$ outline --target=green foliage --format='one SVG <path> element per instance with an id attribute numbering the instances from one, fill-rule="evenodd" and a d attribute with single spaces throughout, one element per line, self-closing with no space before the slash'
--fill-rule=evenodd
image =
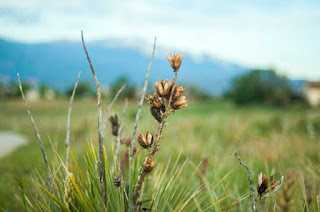
<path id="1" fill-rule="evenodd" d="M 136 95 L 137 89 L 133 83 L 131 82 L 129 78 L 125 76 L 120 76 L 111 86 L 111 90 L 110 95 L 111 97 L 115 96 L 119 89 L 124 85 L 126 85 L 126 86 L 119 96 L 120 99 L 128 98 L 129 100 L 136 99 Z"/>
<path id="2" fill-rule="evenodd" d="M 320 161 L 318 137 L 319 132 L 320 109 L 286 107 L 282 108 L 266 107 L 236 107 L 229 102 L 216 102 L 205 103 L 193 102 L 186 109 L 174 114 L 167 122 L 168 126 L 164 131 L 164 138 L 156 157 L 157 165 L 147 178 L 142 195 L 142 207 L 149 208 L 155 211 L 249 211 L 250 203 L 247 173 L 230 153 L 237 150 L 245 163 L 249 166 L 255 183 L 260 172 L 264 172 L 268 175 L 274 174 L 276 180 L 285 175 L 284 186 L 287 181 L 285 173 L 289 169 L 294 169 L 300 172 L 296 196 L 291 207 L 297 211 L 319 211 L 316 200 L 319 194 L 320 176 L 319 159 Z M 0 120 L 7 120 L 0 123 L 0 130 L 16 130 L 27 137 L 30 142 L 18 149 L 12 154 L 0 159 L 0 207 L 7 211 L 61 211 L 65 210 L 82 211 L 96 211 L 101 204 L 99 178 L 94 148 L 88 142 L 96 147 L 96 104 L 92 101 L 74 101 L 71 128 L 71 148 L 74 154 L 70 168 L 74 182 L 71 191 L 72 209 L 68 208 L 64 198 L 66 187 L 66 173 L 63 164 L 65 152 L 65 126 L 68 104 L 67 100 L 46 101 L 29 103 L 43 137 L 51 166 L 52 173 L 55 178 L 53 195 L 47 193 L 45 169 L 34 134 L 24 107 L 21 101 L 10 100 L 0 103 Z M 127 205 L 123 190 L 113 185 L 114 177 L 120 172 L 111 173 L 110 168 L 113 163 L 113 147 L 115 143 L 110 134 L 110 125 L 107 125 L 106 141 L 106 152 L 107 186 L 109 211 L 126 211 Z M 257 199 L 258 211 L 280 211 L 277 204 L 282 188 L 263 200 Z M 138 132 L 157 131 L 157 123 L 149 114 L 149 107 L 144 105 Z M 198 165 L 203 157 L 209 157 L 209 165 L 206 178 L 206 188 L 204 192 L 199 190 L 199 170 Z M 124 128 L 124 136 L 132 136 L 132 119 L 128 116 L 135 113 L 137 106 L 135 102 L 130 102 Z M 141 149 L 136 155 L 133 181 L 137 180 L 146 151 Z M 122 102 L 115 105 L 114 109 L 116 113 L 122 112 Z M 16 174 L 12 177 L 11 165 L 16 166 Z M 125 190 L 128 185 L 126 173 L 124 171 Z M 123 145 L 119 155 L 125 154 L 126 150 Z M 309 196 L 312 196 L 312 203 L 307 202 Z M 8 184 L 14 186 L 15 195 Z M 51 138 L 53 145 L 48 144 Z"/>
<path id="3" fill-rule="evenodd" d="M 233 82 L 233 87 L 225 94 L 237 104 L 260 103 L 264 103 L 278 105 L 284 105 L 290 103 L 293 93 L 289 85 L 286 77 L 278 75 L 274 70 L 253 70 L 248 73 L 242 76 L 236 78 Z"/>
<path id="4" fill-rule="evenodd" d="M 84 80 L 86 81 L 80 81 L 77 87 L 77 89 L 75 95 L 77 97 L 87 97 L 94 96 L 95 94 L 95 92 L 89 80 Z M 66 92 L 66 94 L 69 98 L 71 96 L 74 88 L 74 85 L 73 85 L 69 87 Z"/>

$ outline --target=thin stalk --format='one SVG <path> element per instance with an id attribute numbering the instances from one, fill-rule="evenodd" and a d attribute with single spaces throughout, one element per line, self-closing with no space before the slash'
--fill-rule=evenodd
<path id="1" fill-rule="evenodd" d="M 251 178 L 251 172 L 249 168 L 241 159 L 238 153 L 238 152 L 235 151 L 234 154 L 235 158 L 236 156 L 240 164 L 241 165 L 245 168 L 248 174 L 248 180 L 250 185 L 251 195 L 250 194 L 251 198 L 251 202 L 252 210 L 253 212 L 257 212 L 257 209 L 255 200 L 255 196 L 254 183 Z"/>
<path id="2" fill-rule="evenodd" d="M 149 77 L 149 75 L 153 61 L 155 53 L 156 45 L 156 38 L 155 36 L 154 41 L 153 50 L 149 65 L 148 64 L 148 68 L 146 74 L 144 85 L 141 97 L 136 115 L 133 129 L 132 138 L 129 151 L 129 172 L 128 176 L 129 184 L 131 185 L 132 167 L 132 162 L 134 154 L 134 145 L 136 138 L 136 133 L 141 113 L 142 107 L 145 97 L 146 94 Z M 130 201 L 128 201 L 128 207 L 130 208 L 131 195 L 131 187 L 130 185 L 129 188 L 129 193 Z"/>
<path id="3" fill-rule="evenodd" d="M 106 206 L 107 199 L 106 198 L 106 191 L 105 174 L 104 155 L 103 142 L 103 138 L 101 130 L 102 124 L 102 102 L 100 86 L 94 69 L 88 52 L 85 43 L 83 36 L 83 31 L 81 31 L 81 35 L 83 47 L 86 54 L 95 83 L 97 98 L 97 105 L 98 111 L 97 109 L 98 129 L 99 149 L 99 162 L 100 182 L 101 189 L 102 195 L 101 193 L 105 206 Z"/>
<path id="4" fill-rule="evenodd" d="M 116 101 L 120 94 L 124 89 L 126 86 L 127 85 L 123 85 L 117 92 L 112 101 L 109 105 L 104 115 L 104 120 L 102 128 L 102 136 L 104 137 L 106 125 L 107 125 L 107 122 L 110 111 L 113 105 Z"/>
<path id="5" fill-rule="evenodd" d="M 120 146 L 121 137 L 123 129 L 123 121 L 125 117 L 126 109 L 127 109 L 128 101 L 126 97 L 125 101 L 122 114 L 120 121 L 120 125 L 118 129 L 116 141 L 116 145 L 114 157 L 114 162 L 112 168 L 112 174 L 114 171 L 116 166 L 117 168 L 118 166 L 117 162 L 119 154 Z"/>
<path id="6" fill-rule="evenodd" d="M 67 131 L 65 144 L 66 146 L 66 165 L 68 171 L 69 169 L 70 151 L 70 126 L 71 114 L 73 102 L 76 90 L 80 79 L 81 73 L 82 72 L 79 72 L 76 83 L 75 84 L 72 94 L 70 98 L 69 108 L 67 122 Z"/>
<path id="7" fill-rule="evenodd" d="M 166 122 L 166 120 L 172 110 L 171 105 L 172 98 L 174 90 L 175 90 L 176 82 L 178 75 L 178 69 L 176 69 L 175 71 L 174 69 L 175 75 L 173 82 L 172 89 L 170 95 L 169 100 L 167 104 L 165 113 L 164 113 L 161 121 L 159 125 L 157 137 L 153 146 L 152 150 L 149 152 L 148 157 L 153 157 L 154 155 L 158 150 L 159 142 L 162 137 L 162 132 Z M 143 171 L 140 175 L 138 180 L 136 184 L 133 196 L 133 207 L 136 211 L 136 206 L 138 202 L 138 200 L 141 194 L 141 188 L 142 184 L 145 180 L 145 179 L 150 172 L 147 172 L 143 170 Z"/>
<path id="8" fill-rule="evenodd" d="M 45 163 L 47 175 L 47 181 L 50 193 L 53 193 L 52 185 L 52 181 L 51 177 L 49 164 L 48 161 L 47 156 L 43 142 L 41 138 L 40 133 L 37 126 L 36 125 L 34 119 L 32 115 L 29 107 L 27 104 L 20 79 L 20 77 L 19 73 L 17 73 L 17 77 L 20 90 L 23 101 L 26 108 L 31 121 L 34 129 L 35 131 L 35 135 L 39 143 L 44 161 Z"/>

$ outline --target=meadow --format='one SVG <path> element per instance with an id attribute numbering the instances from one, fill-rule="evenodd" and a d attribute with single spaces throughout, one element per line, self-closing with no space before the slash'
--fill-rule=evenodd
<path id="1" fill-rule="evenodd" d="M 178 179 L 176 183 L 190 180 L 189 187 L 196 189 L 200 186 L 201 161 L 207 157 L 208 165 L 205 177 L 209 197 L 203 198 L 199 197 L 199 203 L 192 211 L 201 211 L 202 205 L 209 201 L 212 206 L 202 211 L 250 211 L 250 189 L 246 171 L 239 163 L 233 152 L 237 151 L 242 159 L 250 168 L 256 189 L 258 175 L 262 172 L 268 176 L 273 175 L 276 180 L 280 180 L 283 175 L 284 179 L 279 189 L 263 199 L 257 197 L 256 203 L 259 211 L 278 211 L 283 208 L 278 207 L 288 185 L 287 172 L 295 172 L 296 189 L 291 198 L 291 211 L 319 211 L 320 161 L 320 110 L 305 107 L 291 106 L 280 108 L 257 105 L 241 107 L 225 101 L 190 101 L 187 108 L 178 111 L 168 118 L 166 127 L 163 132 L 163 138 L 160 143 L 160 150 L 156 155 L 157 165 L 148 177 L 143 198 L 147 200 L 152 198 L 153 189 L 157 188 L 156 182 L 160 182 L 161 176 L 168 177 L 175 174 Z M 29 142 L 7 156 L 0 158 L 0 208 L 6 211 L 22 211 L 22 206 L 16 197 L 23 187 L 31 198 L 39 195 L 33 182 L 40 174 L 45 180 L 45 168 L 38 143 L 35 138 L 33 129 L 22 100 L 0 100 L 0 131 L 13 131 L 25 136 Z M 69 101 L 65 100 L 31 102 L 29 105 L 42 136 L 49 159 L 50 165 L 57 167 L 58 155 L 64 160 L 65 156 L 65 149 L 66 125 Z M 82 168 L 86 167 L 83 158 L 90 145 L 97 146 L 97 125 L 96 102 L 92 100 L 84 100 L 76 99 L 74 103 L 71 118 L 71 138 L 70 145 L 73 153 Z M 158 124 L 150 114 L 149 105 L 144 104 L 137 132 L 157 131 Z M 124 135 L 130 137 L 137 109 L 137 102 L 130 102 L 125 116 L 123 129 Z M 108 154 L 112 155 L 115 147 L 115 139 L 111 134 L 109 122 L 106 129 L 105 147 Z M 118 100 L 111 113 L 121 115 L 124 100 Z M 159 205 L 152 210 L 156 211 L 175 211 L 158 201 Z M 127 148 L 122 146 L 120 150 L 120 155 L 124 154 Z M 104 100 L 104 110 L 110 101 Z M 140 149 L 139 155 L 143 155 L 144 150 Z M 175 172 L 182 165 L 181 171 Z"/>

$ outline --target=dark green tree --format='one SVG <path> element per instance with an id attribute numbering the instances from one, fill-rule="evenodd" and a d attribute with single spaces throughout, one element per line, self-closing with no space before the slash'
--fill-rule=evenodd
<path id="1" fill-rule="evenodd" d="M 118 90 L 124 85 L 126 85 L 125 89 L 122 92 L 119 97 L 119 98 L 123 98 L 134 99 L 136 98 L 136 94 L 137 90 L 136 86 L 131 82 L 129 78 L 125 76 L 120 76 L 111 86 L 111 94 L 110 92 L 111 98 L 115 96 Z"/>
<path id="2" fill-rule="evenodd" d="M 248 73 L 244 75 L 238 77 L 234 79 L 232 88 L 227 92 L 226 96 L 232 99 L 235 103 L 239 104 L 258 103 L 264 103 L 278 105 L 282 105 L 290 103 L 293 92 L 286 77 L 278 75 L 274 70 L 253 70 Z"/>

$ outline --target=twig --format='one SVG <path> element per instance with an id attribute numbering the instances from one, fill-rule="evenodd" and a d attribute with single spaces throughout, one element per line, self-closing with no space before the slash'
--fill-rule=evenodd
<path id="1" fill-rule="evenodd" d="M 125 101 L 122 114 L 120 121 L 120 127 L 118 129 L 116 141 L 116 145 L 114 157 L 114 162 L 112 168 L 112 174 L 114 171 L 115 167 L 118 167 L 117 162 L 118 157 L 119 153 L 121 137 L 123 128 L 123 122 L 125 115 L 128 103 L 128 101 L 126 97 Z"/>
<path id="2" fill-rule="evenodd" d="M 80 79 L 81 73 L 82 72 L 79 72 L 76 83 L 75 84 L 72 94 L 70 98 L 69 108 L 67 122 L 67 131 L 65 144 L 66 146 L 66 166 L 67 170 L 69 170 L 69 166 L 70 152 L 70 123 L 72 107 L 73 102 L 76 90 Z"/>
<path id="3" fill-rule="evenodd" d="M 245 168 L 248 174 L 248 180 L 250 184 L 251 195 L 249 196 L 251 196 L 251 200 L 252 210 L 253 212 L 257 212 L 256 204 L 255 200 L 255 196 L 254 183 L 251 178 L 251 172 L 248 166 L 241 160 L 239 155 L 238 152 L 235 151 L 234 154 L 235 158 L 236 156 L 240 163 L 240 165 L 241 165 Z"/>
<path id="4" fill-rule="evenodd" d="M 85 44 L 83 36 L 83 31 L 81 31 L 81 35 L 83 47 L 86 54 L 95 83 L 97 96 L 97 105 L 98 109 L 97 113 L 98 123 L 98 128 L 99 148 L 99 163 L 100 181 L 102 196 L 102 198 L 106 207 L 106 192 L 105 173 L 104 157 L 103 142 L 103 138 L 101 130 L 102 116 L 102 101 L 100 87 L 99 82 L 98 80 L 91 61 L 90 57 Z"/>
<path id="5" fill-rule="evenodd" d="M 117 92 L 112 101 L 109 105 L 104 115 L 104 120 L 102 128 L 102 136 L 104 137 L 106 125 L 107 125 L 107 122 L 110 111 L 113 105 L 116 101 L 121 92 L 123 91 L 126 86 L 127 85 L 123 85 Z"/>
<path id="6" fill-rule="evenodd" d="M 166 122 L 166 120 L 172 110 L 171 105 L 172 98 L 174 90 L 175 90 L 176 82 L 178 75 L 178 69 L 176 69 L 175 72 L 175 76 L 173 80 L 173 83 L 172 88 L 167 106 L 165 111 L 162 117 L 161 121 L 159 125 L 157 137 L 151 151 L 149 152 L 148 157 L 153 157 L 154 155 L 158 150 L 159 142 L 162 137 L 162 132 Z M 133 196 L 133 206 L 134 210 L 136 210 L 136 206 L 141 193 L 141 186 L 149 172 L 143 171 L 139 177 L 139 178 L 136 184 Z"/>
<path id="7" fill-rule="evenodd" d="M 19 73 L 17 73 L 17 77 L 20 90 L 24 104 L 26 108 L 31 121 L 34 129 L 35 131 L 35 135 L 39 143 L 46 168 L 48 185 L 50 193 L 53 193 L 51 176 L 50 171 L 50 169 L 46 153 L 44 145 L 40 135 L 40 133 L 36 125 L 32 115 L 29 107 L 27 104 L 24 94 L 21 82 Z"/>
<path id="8" fill-rule="evenodd" d="M 134 145 L 136 137 L 136 133 L 141 113 L 142 107 L 144 100 L 147 88 L 149 77 L 149 75 L 153 61 L 155 53 L 156 45 L 156 38 L 155 36 L 154 41 L 153 50 L 149 65 L 148 64 L 148 68 L 146 74 L 144 86 L 141 97 L 138 107 L 137 113 L 135 119 L 132 136 L 132 138 L 129 151 L 130 151 L 129 158 L 129 176 L 128 174 L 129 180 L 129 184 L 131 183 L 132 167 L 132 161 L 134 154 Z M 129 186 L 129 194 L 131 194 L 131 186 Z M 128 203 L 129 209 L 130 207 L 130 200 Z"/>

